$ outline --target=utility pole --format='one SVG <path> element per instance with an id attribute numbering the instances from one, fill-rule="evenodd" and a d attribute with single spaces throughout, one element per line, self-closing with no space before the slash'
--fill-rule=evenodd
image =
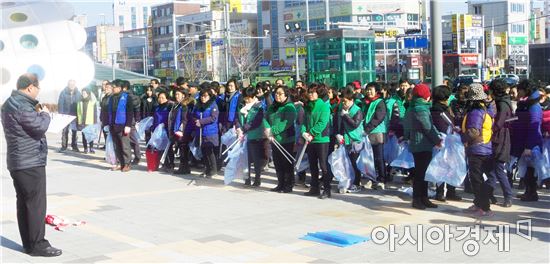
<path id="1" fill-rule="evenodd" d="M 309 33 L 310 31 L 309 13 L 309 0 L 307 0 L 305 1 L 306 17 L 306 32 Z"/>
<path id="2" fill-rule="evenodd" d="M 443 83 L 443 71 L 442 36 L 442 26 L 441 9 L 439 0 L 431 0 L 430 4 L 431 24 L 431 34 L 432 38 L 431 41 L 432 67 L 432 86 L 434 87 Z"/>
<path id="3" fill-rule="evenodd" d="M 295 50 L 295 71 L 296 77 L 295 82 L 300 80 L 299 67 L 299 56 L 298 47 L 299 37 L 294 36 Z"/>
<path id="4" fill-rule="evenodd" d="M 325 0 L 325 9 L 326 23 L 325 21 L 326 25 L 326 31 L 329 31 L 330 29 L 330 15 L 329 4 L 329 0 Z M 307 3 L 307 0 L 306 1 Z"/>
<path id="5" fill-rule="evenodd" d="M 225 46 L 226 44 L 225 53 L 225 65 L 226 81 L 228 81 L 230 77 L 229 68 L 230 70 L 229 63 L 230 63 L 229 54 L 231 46 L 230 45 L 230 27 L 229 14 L 229 10 L 230 6 L 227 2 L 224 7 L 225 37 Z"/>
<path id="6" fill-rule="evenodd" d="M 178 41 L 177 32 L 176 17 L 174 12 L 172 15 L 172 27 L 173 35 L 172 33 L 173 41 L 173 49 L 174 69 L 176 72 L 177 75 L 178 67 L 177 52 L 178 46 L 177 48 Z"/>

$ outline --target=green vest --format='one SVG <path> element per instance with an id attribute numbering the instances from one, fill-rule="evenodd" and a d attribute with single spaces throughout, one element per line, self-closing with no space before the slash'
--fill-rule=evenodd
<path id="1" fill-rule="evenodd" d="M 338 130 L 339 132 L 342 125 L 344 126 L 344 139 L 345 145 L 349 145 L 353 142 L 361 142 L 364 129 L 363 128 L 363 122 L 356 128 L 354 129 L 347 124 L 348 123 L 343 122 L 342 117 L 338 118 L 339 122 L 338 123 Z M 359 110 L 360 112 L 360 108 L 354 104 L 349 110 L 349 114 L 352 118 L 356 115 Z M 342 110 L 342 105 L 341 102 L 338 106 L 338 112 L 335 114 L 339 114 Z"/>
<path id="2" fill-rule="evenodd" d="M 325 102 L 321 99 L 317 99 L 317 100 L 313 102 L 309 102 L 305 108 L 304 106 L 305 114 L 305 119 L 304 123 L 301 128 L 301 133 L 308 132 L 314 137 L 313 141 L 311 143 L 330 143 L 329 132 L 329 123 L 331 118 L 330 111 L 330 105 Z"/>
<path id="3" fill-rule="evenodd" d="M 262 109 L 261 104 L 256 104 L 249 110 L 247 115 L 246 117 L 241 113 L 239 111 L 239 118 L 241 126 L 245 126 L 244 125 L 252 122 L 261 109 Z M 248 141 L 249 140 L 256 140 L 260 139 L 265 138 L 264 129 L 265 131 L 265 126 L 263 120 L 261 121 L 259 127 L 250 130 L 246 133 Z"/>
<path id="4" fill-rule="evenodd" d="M 366 116 L 365 122 L 368 123 L 372 120 L 372 116 L 373 117 L 376 110 L 377 105 L 383 101 L 380 97 L 373 102 L 370 103 Z M 385 133 L 387 132 L 386 119 L 386 117 L 376 128 L 371 131 L 371 134 L 380 133 Z"/>
<path id="5" fill-rule="evenodd" d="M 396 103 L 398 104 L 400 121 L 401 120 L 403 120 L 405 115 L 406 109 L 404 106 L 403 102 L 399 97 L 394 95 L 386 100 L 385 101 L 387 112 L 385 120 L 386 124 L 386 126 L 389 130 L 389 127 L 391 120 L 393 112 L 393 107 Z"/>

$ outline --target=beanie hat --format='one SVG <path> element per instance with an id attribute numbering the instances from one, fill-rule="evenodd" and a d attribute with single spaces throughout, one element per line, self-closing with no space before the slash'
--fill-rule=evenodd
<path id="1" fill-rule="evenodd" d="M 415 96 L 428 100 L 429 97 L 431 97 L 431 93 L 430 89 L 427 85 L 423 84 L 419 84 L 414 86 L 412 93 L 413 93 L 413 96 Z"/>
<path id="2" fill-rule="evenodd" d="M 353 81 L 352 83 L 355 89 L 361 89 L 361 86 L 359 81 Z"/>

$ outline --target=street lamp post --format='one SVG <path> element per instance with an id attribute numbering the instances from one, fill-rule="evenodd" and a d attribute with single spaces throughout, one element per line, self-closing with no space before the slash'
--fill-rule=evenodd
<path id="1" fill-rule="evenodd" d="M 401 10 L 402 9 L 398 8 L 394 10 L 389 12 L 382 13 L 383 31 L 384 29 L 383 38 L 383 48 L 384 68 L 384 81 L 387 82 L 387 49 L 386 38 L 387 24 L 386 15 L 391 14 L 397 12 Z M 368 12 L 373 13 L 373 11 L 371 10 L 367 10 Z"/>
<path id="2" fill-rule="evenodd" d="M 295 23 L 291 26 L 290 24 L 285 24 L 285 30 L 289 33 L 296 32 L 296 33 L 287 37 L 280 37 L 280 39 L 284 39 L 288 42 L 294 42 L 294 46 L 295 68 L 295 81 L 296 81 L 300 80 L 299 59 L 299 51 L 298 53 L 299 44 L 300 40 L 305 38 L 306 37 L 312 36 L 316 35 L 314 33 L 298 34 L 301 29 L 301 27 L 299 23 Z"/>

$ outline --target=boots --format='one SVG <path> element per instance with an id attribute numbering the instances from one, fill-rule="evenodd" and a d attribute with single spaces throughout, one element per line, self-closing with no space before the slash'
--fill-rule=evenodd
<path id="1" fill-rule="evenodd" d="M 413 198 L 412 205 L 412 207 L 417 209 L 424 210 L 426 209 L 426 207 L 422 201 L 421 198 Z"/>
<path id="2" fill-rule="evenodd" d="M 260 180 L 261 175 L 259 174 L 255 176 L 253 186 L 255 187 L 259 187 L 261 184 L 261 178 Z"/>
<path id="3" fill-rule="evenodd" d="M 426 208 L 437 208 L 438 206 L 430 201 L 427 197 L 423 197 L 421 200 L 423 204 L 424 204 Z"/>
<path id="4" fill-rule="evenodd" d="M 444 191 L 445 183 L 443 183 L 438 186 L 437 186 L 436 190 L 436 194 L 435 198 L 436 200 L 441 202 L 445 202 L 446 200 L 444 196 Z"/>
<path id="5" fill-rule="evenodd" d="M 275 192 L 280 192 L 282 191 L 284 186 L 285 186 L 285 179 L 283 175 L 282 176 L 283 172 L 278 172 L 276 171 L 278 183 L 276 187 L 271 189 L 270 190 L 270 191 Z"/>
<path id="6" fill-rule="evenodd" d="M 328 188 L 324 190 L 323 191 L 321 195 L 320 194 L 318 198 L 320 199 L 324 199 L 331 198 L 331 192 L 330 188 Z"/>
<path id="7" fill-rule="evenodd" d="M 452 201 L 461 201 L 462 199 L 462 197 L 456 194 L 456 187 L 449 185 L 447 185 L 447 188 L 446 199 Z"/>
<path id="8" fill-rule="evenodd" d="M 290 172 L 285 174 L 284 183 L 282 190 L 283 193 L 290 193 L 293 191 L 294 181 L 294 176 L 292 172 Z"/>
<path id="9" fill-rule="evenodd" d="M 93 147 L 93 142 L 91 142 L 90 141 L 89 146 L 88 150 L 89 148 L 89 153 L 91 154 L 95 154 L 95 151 Z"/>
<path id="10" fill-rule="evenodd" d="M 211 153 L 211 154 L 207 156 L 208 164 L 208 171 L 206 175 L 206 178 L 210 178 L 215 175 L 217 175 L 218 170 L 217 169 L 217 162 L 214 153 Z"/>
<path id="11" fill-rule="evenodd" d="M 534 169 L 530 167 L 529 167 L 525 177 L 523 178 L 525 184 L 526 190 L 522 197 L 520 197 L 521 201 L 528 202 L 534 201 L 538 201 L 537 184 L 537 177 L 534 176 Z"/>

